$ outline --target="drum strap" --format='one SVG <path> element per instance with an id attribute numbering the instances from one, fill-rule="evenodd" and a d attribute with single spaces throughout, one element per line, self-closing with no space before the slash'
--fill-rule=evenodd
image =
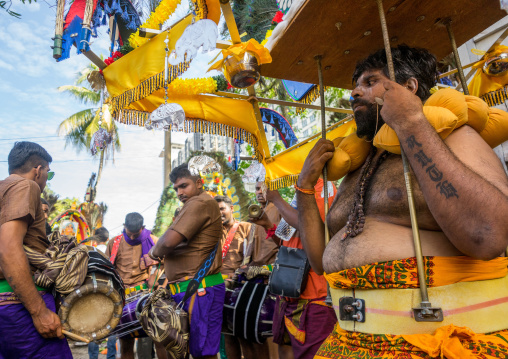
<path id="1" fill-rule="evenodd" d="M 113 243 L 113 245 L 109 261 L 113 264 L 115 263 L 116 257 L 118 253 L 120 243 L 123 237 L 123 234 L 121 234 L 114 238 Z"/>
<path id="2" fill-rule="evenodd" d="M 220 243 L 217 243 L 213 250 L 207 257 L 201 265 L 191 281 L 190 281 L 183 298 L 180 303 L 185 303 L 186 300 L 196 293 L 198 289 L 200 284 L 204 278 L 208 273 L 212 266 Z"/>
<path id="3" fill-rule="evenodd" d="M 240 223 L 239 222 L 235 222 L 231 229 L 229 231 L 225 242 L 222 248 L 222 259 L 224 260 L 229 250 L 229 248 L 235 235 Z"/>

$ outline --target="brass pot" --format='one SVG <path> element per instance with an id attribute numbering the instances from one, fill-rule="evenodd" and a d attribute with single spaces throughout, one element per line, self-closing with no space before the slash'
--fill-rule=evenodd
<path id="1" fill-rule="evenodd" d="M 488 75 L 496 77 L 505 75 L 508 71 L 508 53 L 501 53 L 499 56 L 493 57 L 486 60 L 483 67 L 483 72 Z"/>
<path id="2" fill-rule="evenodd" d="M 254 54 L 250 51 L 246 51 L 242 59 L 238 60 L 232 56 L 228 56 L 224 62 L 223 67 L 223 72 L 227 80 L 233 87 L 240 88 L 246 88 L 256 83 L 260 77 L 260 66 Z"/>

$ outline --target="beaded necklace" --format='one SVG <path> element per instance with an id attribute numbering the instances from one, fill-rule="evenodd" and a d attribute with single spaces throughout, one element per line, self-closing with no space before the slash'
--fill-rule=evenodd
<path id="1" fill-rule="evenodd" d="M 373 176 L 380 164 L 388 157 L 389 153 L 388 151 L 384 151 L 374 163 L 373 159 L 377 151 L 376 147 L 373 146 L 361 170 L 361 174 L 356 187 L 353 207 L 348 217 L 348 220 L 346 224 L 346 229 L 342 236 L 342 240 L 355 237 L 361 233 L 362 233 L 365 221 L 364 205 L 366 194 Z"/>

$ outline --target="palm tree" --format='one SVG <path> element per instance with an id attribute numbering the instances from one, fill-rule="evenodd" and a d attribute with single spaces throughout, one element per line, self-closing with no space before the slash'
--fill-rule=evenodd
<path id="1" fill-rule="evenodd" d="M 104 164 L 104 160 L 108 158 L 110 153 L 114 159 L 114 151 L 121 148 L 117 127 L 111 116 L 107 102 L 107 96 L 104 96 L 103 115 L 101 120 L 100 115 L 100 92 L 90 88 L 87 79 L 88 74 L 99 69 L 91 64 L 79 72 L 74 85 L 67 85 L 59 87 L 58 90 L 69 94 L 85 105 L 91 105 L 92 107 L 78 112 L 70 116 L 59 124 L 57 133 L 66 137 L 66 147 L 71 144 L 79 154 L 82 149 L 89 150 L 94 134 L 99 128 L 99 121 L 102 120 L 101 126 L 112 136 L 112 142 L 103 150 L 96 153 L 100 154 L 99 163 L 99 167 L 96 184 L 99 182 Z"/>

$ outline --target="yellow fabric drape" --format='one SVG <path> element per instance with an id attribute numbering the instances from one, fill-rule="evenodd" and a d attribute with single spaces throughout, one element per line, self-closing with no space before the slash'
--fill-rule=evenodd
<path id="1" fill-rule="evenodd" d="M 284 152 L 271 158 L 268 162 L 263 162 L 266 172 L 266 183 L 270 189 L 276 189 L 289 186 L 295 184 L 301 171 L 304 162 L 310 151 L 321 137 L 316 137 L 318 138 L 288 152 Z M 354 121 L 350 121 L 332 130 L 327 133 L 327 139 L 332 140 L 339 137 L 345 137 L 356 131 L 356 125 Z"/>
<path id="2" fill-rule="evenodd" d="M 151 41 L 129 53 L 105 68 L 103 72 L 108 92 L 111 97 L 112 109 L 114 113 L 123 108 L 130 103 L 145 97 L 154 91 L 164 86 L 164 73 L 165 45 L 164 41 L 168 35 L 166 31 L 149 40 Z M 188 15 L 169 31 L 169 40 L 168 47 L 169 51 L 173 50 L 177 41 L 180 37 L 185 29 L 192 21 L 192 16 Z M 169 70 L 170 78 L 173 73 L 173 79 L 185 71 L 188 67 L 188 63 L 183 63 L 176 66 L 170 66 Z"/>
<path id="3" fill-rule="evenodd" d="M 347 289 L 352 288 L 365 289 L 388 288 L 419 288 L 416 261 L 415 257 L 405 259 L 375 263 L 362 266 L 324 275 L 331 288 L 338 288 Z M 435 287 L 458 283 L 501 278 L 508 274 L 508 257 L 499 257 L 489 261 L 478 260 L 465 256 L 456 256 L 454 257 L 424 257 L 424 266 L 428 287 Z"/>
<path id="4" fill-rule="evenodd" d="M 452 359 L 487 358 L 508 358 L 508 330 L 487 334 L 477 334 L 465 327 L 457 327 L 452 325 L 441 327 L 432 335 L 394 335 L 370 334 L 355 332 L 349 332 L 341 329 L 337 323 L 329 337 L 325 340 L 316 354 L 315 359 L 376 359 L 395 358 L 414 359 L 447 358 Z"/>
<path id="5" fill-rule="evenodd" d="M 252 104 L 247 101 L 208 95 L 171 95 L 168 101 L 170 103 L 179 103 L 183 108 L 187 119 L 186 125 L 191 126 L 184 132 L 195 132 L 207 133 L 226 136 L 247 141 L 253 146 L 257 156 L 260 161 L 268 155 L 263 150 L 260 140 L 260 133 L 257 124 Z M 164 103 L 163 94 L 164 90 L 160 89 L 145 98 L 132 103 L 119 113 L 118 120 L 123 123 L 132 124 L 143 126 L 144 122 L 157 107 Z M 200 121 L 199 129 L 191 123 Z M 248 136 L 252 136 L 252 140 L 247 139 Z"/>
<path id="6" fill-rule="evenodd" d="M 341 328 L 338 322 L 333 331 L 323 343 L 316 355 L 316 359 L 377 358 L 447 358 L 452 359 L 475 358 L 508 358 L 508 329 L 488 334 L 479 334 L 466 327 L 459 327 L 452 324 L 439 327 L 433 334 L 394 335 L 379 333 L 366 333 L 347 331 Z M 374 292 L 378 289 L 399 288 L 419 288 L 415 257 L 404 259 L 370 264 L 325 275 L 331 288 L 364 289 Z M 424 257 L 424 266 L 428 287 L 438 287 L 463 282 L 471 282 L 502 278 L 507 275 L 508 258 L 501 257 L 488 261 L 477 260 L 466 256 L 457 257 Z"/>

